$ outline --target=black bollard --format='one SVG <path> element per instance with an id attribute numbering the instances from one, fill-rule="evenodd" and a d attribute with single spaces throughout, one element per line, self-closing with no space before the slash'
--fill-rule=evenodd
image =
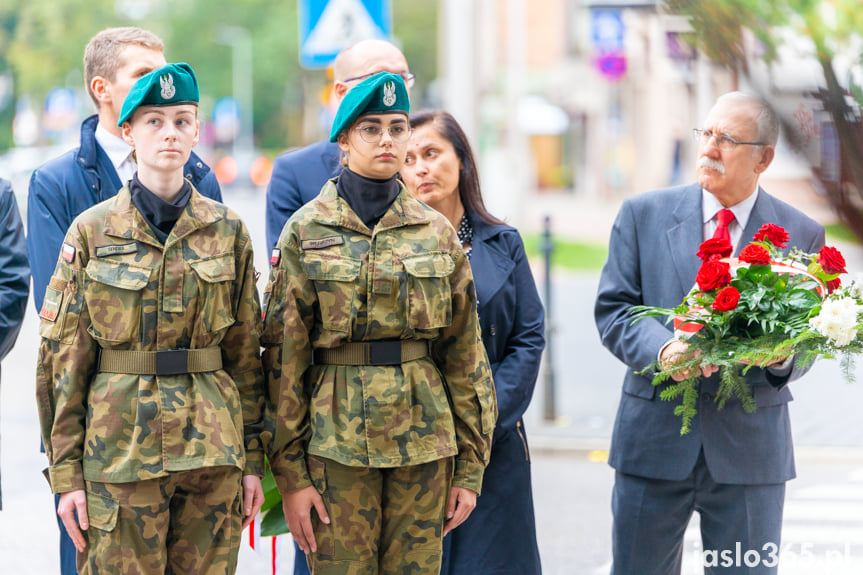
<path id="1" fill-rule="evenodd" d="M 553 422 L 556 418 L 554 373 L 552 349 L 553 324 L 552 317 L 552 282 L 551 265 L 553 248 L 550 216 L 546 215 L 544 221 L 543 242 L 541 248 L 544 257 L 545 279 L 545 324 L 546 334 L 544 380 L 544 407 L 543 411 L 544 420 Z"/>

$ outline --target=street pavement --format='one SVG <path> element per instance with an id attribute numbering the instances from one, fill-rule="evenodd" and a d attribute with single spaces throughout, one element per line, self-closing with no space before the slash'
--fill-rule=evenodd
<path id="1" fill-rule="evenodd" d="M 611 522 L 610 501 L 613 472 L 605 462 L 624 368 L 598 341 L 592 310 L 599 274 L 555 274 L 553 278 L 551 329 L 551 348 L 554 367 L 554 417 L 546 419 L 545 366 L 525 420 L 532 452 L 534 488 L 540 550 L 545 575 L 596 575 L 608 573 L 611 560 Z M 845 383 L 836 362 L 819 362 L 805 378 L 792 385 L 796 400 L 791 405 L 799 477 L 788 484 L 780 568 L 781 575 L 859 575 L 863 570 L 863 422 L 857 413 L 863 393 L 863 375 L 857 365 L 858 383 Z M 34 390 L 35 364 L 38 344 L 37 317 L 31 302 L 18 343 L 3 364 L 0 391 L 0 422 L 4 507 L 0 515 L 0 573 L 20 575 L 58 573 L 57 532 L 51 494 L 40 472 L 46 461 L 40 450 Z M 267 250 L 264 244 L 263 190 L 226 192 L 226 201 L 239 212 L 251 229 L 259 270 L 267 270 Z M 271 573 L 270 541 L 264 540 L 264 550 L 258 554 L 243 544 L 238 572 L 243 575 Z M 697 514 L 686 532 L 683 575 L 700 574 L 702 561 Z M 278 542 L 280 553 L 278 574 L 289 574 L 293 549 L 288 538 Z M 863 249 L 842 246 L 852 272 L 863 271 Z M 542 294 L 545 279 L 537 267 L 536 278 Z M 771 561 L 770 550 L 764 550 L 758 561 Z M 748 559 L 742 549 L 738 560 Z"/>

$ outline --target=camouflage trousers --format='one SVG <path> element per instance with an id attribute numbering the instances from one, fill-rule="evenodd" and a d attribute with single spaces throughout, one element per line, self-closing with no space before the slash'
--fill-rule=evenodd
<path id="1" fill-rule="evenodd" d="M 86 482 L 87 508 L 91 527 L 84 533 L 88 544 L 85 551 L 77 556 L 79 575 L 231 574 L 235 572 L 241 537 L 242 513 L 241 469 L 235 467 L 221 466 L 172 473 L 166 477 L 130 483 L 110 483 Z"/>
<path id="2" fill-rule="evenodd" d="M 309 473 L 316 488 L 323 498 L 330 520 L 330 525 L 323 524 L 313 511 L 313 527 L 318 551 L 307 555 L 307 561 L 313 575 L 438 575 L 441 566 L 444 514 L 453 474 L 453 459 L 447 458 L 419 465 L 391 468 L 370 468 L 345 466 L 328 459 L 308 456 Z"/>

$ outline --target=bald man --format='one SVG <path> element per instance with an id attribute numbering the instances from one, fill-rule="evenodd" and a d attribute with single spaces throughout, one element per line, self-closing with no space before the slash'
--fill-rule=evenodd
<path id="1" fill-rule="evenodd" d="M 278 156 L 275 160 L 271 180 L 267 189 L 266 212 L 266 231 L 269 250 L 274 247 L 285 223 L 296 210 L 317 195 L 328 179 L 338 176 L 341 172 L 338 145 L 325 140 Z M 381 40 L 364 40 L 342 51 L 335 60 L 333 71 L 333 94 L 338 104 L 352 87 L 367 77 L 382 71 L 398 74 L 404 78 L 409 92 L 415 77 L 410 73 L 406 59 L 400 50 L 391 43 Z"/>

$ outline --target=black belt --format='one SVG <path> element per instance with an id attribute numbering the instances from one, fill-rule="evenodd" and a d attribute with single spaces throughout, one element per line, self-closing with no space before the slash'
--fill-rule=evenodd
<path id="1" fill-rule="evenodd" d="M 356 342 L 349 342 L 335 348 L 321 348 L 314 350 L 314 364 L 345 365 L 366 365 L 370 366 L 391 365 L 397 365 L 429 356 L 428 340 L 378 340 L 380 341 Z"/>

